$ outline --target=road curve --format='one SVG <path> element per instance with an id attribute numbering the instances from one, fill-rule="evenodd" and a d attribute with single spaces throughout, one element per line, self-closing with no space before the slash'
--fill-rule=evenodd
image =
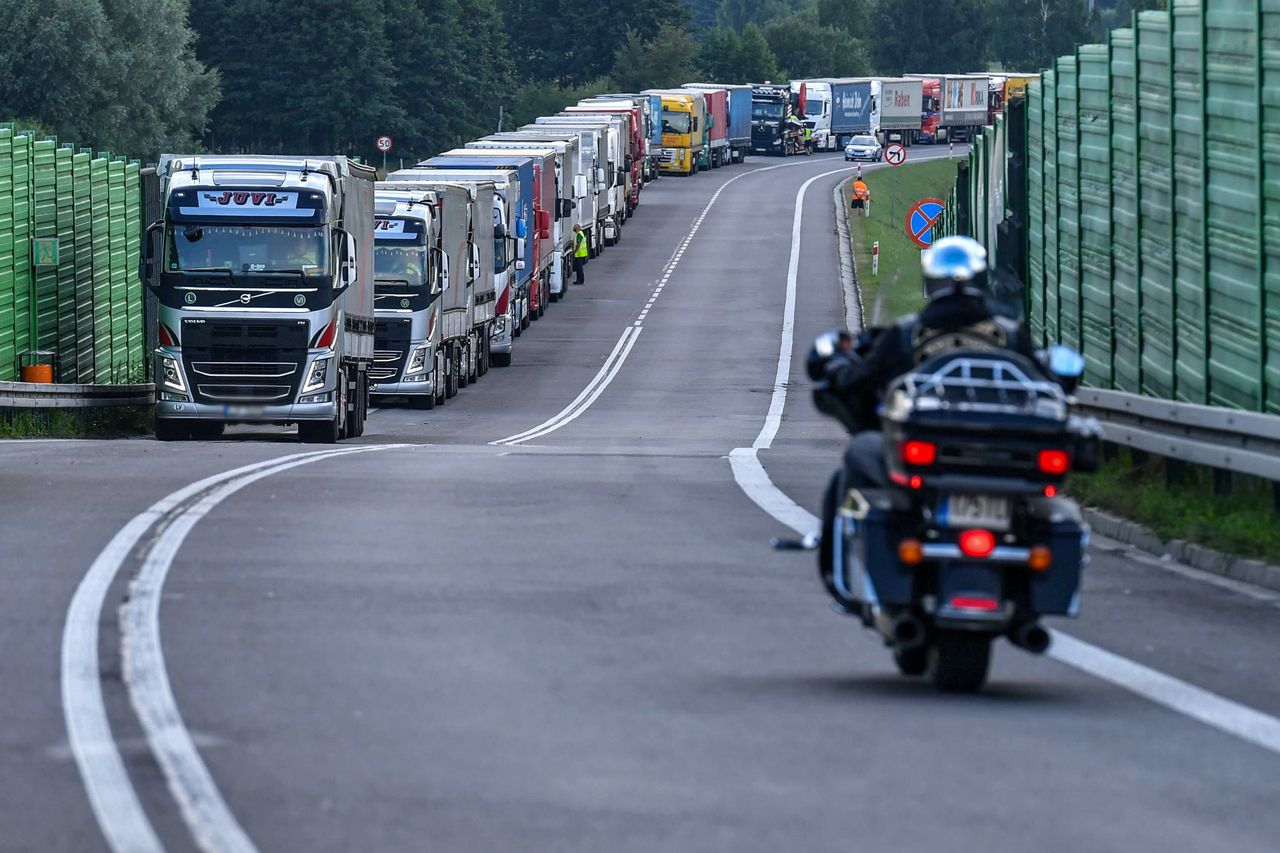
<path id="1" fill-rule="evenodd" d="M 843 442 L 837 425 L 811 409 L 799 360 L 778 376 L 797 197 L 800 201 L 792 332 L 796 354 L 843 317 L 831 191 L 844 174 L 838 157 L 751 163 L 652 184 L 618 245 L 588 265 L 587 280 L 518 340 L 515 360 L 434 412 L 381 408 L 354 452 L 293 464 L 300 448 L 282 431 L 237 429 L 223 442 L 176 445 L 151 442 L 0 442 L 0 516 L 8 593 L 0 602 L 4 712 L 0 850 L 157 849 L 559 851 L 926 849 L 1275 851 L 1280 834 L 1280 754 L 1061 662 L 999 646 L 989 689 L 978 697 L 945 696 L 896 675 L 883 647 L 827 605 L 810 556 L 772 552 L 767 540 L 788 531 L 737 485 L 730 452 L 750 447 L 777 490 L 811 514 Z M 1204 579 L 1102 543 L 1093 547 L 1082 618 L 1059 626 L 1079 641 L 1275 719 L 1280 714 L 1277 597 Z M 68 719 L 94 710 L 66 704 L 65 632 L 73 603 L 110 543 L 141 516 L 99 589 L 94 656 L 73 658 L 96 682 L 109 741 L 68 741 Z M 138 805 L 134 824 L 94 809 L 81 770 L 117 755 L 121 774 L 98 793 Z M 780 386 L 788 391 L 771 442 L 757 444 Z M 245 472 L 163 502 L 193 483 L 237 469 Z"/>

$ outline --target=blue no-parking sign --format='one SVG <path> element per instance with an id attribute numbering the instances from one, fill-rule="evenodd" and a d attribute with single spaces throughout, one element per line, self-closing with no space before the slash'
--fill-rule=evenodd
<path id="1" fill-rule="evenodd" d="M 908 235 L 920 248 L 928 248 L 935 238 L 934 229 L 945 208 L 945 202 L 935 198 L 927 198 L 921 200 L 911 207 L 906 217 L 906 227 Z"/>

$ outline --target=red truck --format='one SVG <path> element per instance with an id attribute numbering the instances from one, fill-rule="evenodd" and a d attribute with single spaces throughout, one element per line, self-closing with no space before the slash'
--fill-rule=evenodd
<path id="1" fill-rule="evenodd" d="M 629 116 L 629 136 L 626 166 L 629 175 L 627 191 L 627 216 L 631 215 L 639 203 L 639 193 L 643 183 L 643 162 L 645 157 L 646 141 L 643 116 L 641 106 L 631 100 L 603 101 L 583 100 L 578 105 L 567 107 L 562 114 L 604 114 Z"/>

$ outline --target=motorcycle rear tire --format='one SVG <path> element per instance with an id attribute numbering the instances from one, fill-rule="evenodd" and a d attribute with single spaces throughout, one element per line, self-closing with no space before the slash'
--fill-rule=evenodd
<path id="1" fill-rule="evenodd" d="M 929 647 L 923 645 L 904 650 L 894 649 L 893 654 L 895 663 L 900 673 L 905 676 L 920 676 L 925 674 L 928 668 L 929 660 Z"/>
<path id="2" fill-rule="evenodd" d="M 938 690 L 946 692 L 977 692 L 985 683 L 989 669 L 992 638 L 987 634 L 961 630 L 940 630 L 933 645 L 929 647 L 928 672 Z"/>

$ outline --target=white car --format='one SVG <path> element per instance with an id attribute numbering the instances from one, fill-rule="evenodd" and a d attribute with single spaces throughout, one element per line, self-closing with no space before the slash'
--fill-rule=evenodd
<path id="1" fill-rule="evenodd" d="M 884 150 L 875 137 L 867 135 L 852 137 L 844 149 L 845 161 L 864 160 L 878 162 L 882 160 Z"/>

